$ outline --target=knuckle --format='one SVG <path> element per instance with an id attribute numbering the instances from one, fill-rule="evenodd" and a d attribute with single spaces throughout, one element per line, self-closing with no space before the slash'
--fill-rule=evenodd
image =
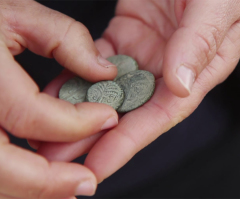
<path id="1" fill-rule="evenodd" d="M 83 36 L 89 36 L 90 34 L 90 33 L 86 26 L 80 22 L 77 21 L 76 20 L 74 25 L 78 26 L 79 31 L 80 29 L 80 34 Z"/>
<path id="2" fill-rule="evenodd" d="M 68 52 L 75 50 L 73 51 L 79 50 L 79 46 L 80 44 L 90 40 L 88 39 L 91 38 L 90 34 L 87 28 L 81 23 L 71 18 L 66 22 L 65 29 L 65 30 L 59 34 L 59 31 L 57 27 L 56 30 L 58 36 L 55 40 L 53 45 L 50 46 L 52 46 L 51 51 L 49 56 L 57 58 L 59 63 L 64 67 L 75 60 L 77 58 L 72 54 Z M 60 56 L 58 55 L 62 55 L 64 51 L 69 50 L 68 51 L 64 53 L 68 53 L 68 56 Z M 71 43 L 75 41 L 79 43 Z"/>
<path id="3" fill-rule="evenodd" d="M 68 22 L 67 28 L 65 30 L 62 34 L 60 38 L 59 39 L 60 44 L 62 44 L 69 40 L 68 39 L 73 37 L 74 36 L 78 36 L 76 35 L 72 35 L 78 33 L 80 37 L 89 37 L 90 34 L 88 29 L 81 23 L 75 20 L 71 19 Z"/>
<path id="4" fill-rule="evenodd" d="M 220 30 L 214 25 L 205 24 L 203 28 L 201 29 L 204 31 L 199 31 L 195 32 L 195 38 L 198 45 L 199 49 L 203 54 L 202 54 L 204 62 L 209 63 L 210 63 L 211 60 L 216 53 L 217 51 L 217 49 L 220 43 Z M 207 29 L 206 27 L 207 25 Z"/>
<path id="5" fill-rule="evenodd" d="M 3 40 L 6 45 L 10 51 L 13 55 L 16 55 L 20 53 L 25 49 L 24 45 L 25 45 L 24 41 L 22 37 L 18 32 L 19 22 L 18 18 L 16 16 L 20 6 L 19 3 L 17 3 L 11 0 L 8 1 L 0 3 L 0 33 L 1 31 L 0 39 Z"/>

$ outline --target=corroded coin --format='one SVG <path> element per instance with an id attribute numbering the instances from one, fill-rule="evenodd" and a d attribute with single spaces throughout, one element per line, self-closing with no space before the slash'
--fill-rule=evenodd
<path id="1" fill-rule="evenodd" d="M 124 93 L 123 91 L 118 84 L 113 81 L 102 81 L 93 85 L 88 89 L 87 94 L 87 101 L 91 102 L 95 102 L 102 103 L 112 106 L 115 110 L 121 105 L 124 99 Z"/>
<path id="2" fill-rule="evenodd" d="M 120 77 L 124 75 L 129 72 L 133 71 L 138 70 L 138 65 L 136 61 L 131 57 L 124 55 L 116 55 L 108 58 L 106 59 L 115 65 L 117 66 L 118 72 L 118 73 L 114 81 L 118 79 Z"/>
<path id="3" fill-rule="evenodd" d="M 88 88 L 93 84 L 79 77 L 74 77 L 66 82 L 61 88 L 59 92 L 59 98 L 74 104 L 86 101 L 85 100 Z"/>
<path id="4" fill-rule="evenodd" d="M 152 73 L 142 70 L 137 70 L 128 73 L 121 77 L 116 80 L 116 83 L 123 89 L 125 96 L 125 98 L 122 104 L 117 110 L 119 112 L 127 112 L 137 108 L 138 107 L 142 105 L 149 100 L 152 95 L 153 95 L 155 86 L 155 79 Z"/>

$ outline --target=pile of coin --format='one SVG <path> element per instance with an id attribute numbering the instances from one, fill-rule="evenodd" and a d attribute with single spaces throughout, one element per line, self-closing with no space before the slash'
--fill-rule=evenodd
<path id="1" fill-rule="evenodd" d="M 121 113 L 128 112 L 137 108 L 145 103 L 150 99 L 154 92 L 155 84 L 155 79 L 152 73 L 142 70 L 138 70 L 138 65 L 136 61 L 132 58 L 128 56 L 124 55 L 117 55 L 108 58 L 108 60 L 117 66 L 118 72 L 117 77 L 112 81 L 101 81 L 93 84 L 79 77 L 75 77 L 67 81 L 61 88 L 59 92 L 59 98 L 70 102 L 74 104 L 82 102 L 93 102 L 104 103 L 111 106 L 116 110 Z"/>

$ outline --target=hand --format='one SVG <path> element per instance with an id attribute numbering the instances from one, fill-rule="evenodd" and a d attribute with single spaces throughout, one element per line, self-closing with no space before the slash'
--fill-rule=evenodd
<path id="1" fill-rule="evenodd" d="M 118 126 L 106 133 L 99 139 L 99 137 L 80 141 L 73 144 L 56 145 L 48 143 L 39 147 L 39 153 L 52 160 L 70 161 L 88 150 L 90 150 L 84 164 L 96 174 L 99 183 L 112 174 L 126 163 L 139 151 L 165 132 L 190 115 L 197 107 L 208 92 L 218 84 L 225 80 L 235 67 L 238 61 L 240 53 L 240 26 L 239 22 L 240 12 L 240 2 L 232 0 L 202 1 L 187 1 L 183 0 L 171 1 L 148 0 L 140 1 L 120 0 L 116 10 L 116 14 L 103 36 L 95 43 L 105 58 L 115 54 L 126 54 L 136 59 L 141 69 L 151 71 L 156 77 L 156 88 L 153 97 L 141 107 L 124 115 L 121 119 Z M 50 84 L 47 89 L 53 93 L 56 85 Z M 78 152 L 71 154 L 73 150 Z M 62 78 L 61 76 L 55 82 Z"/>
<path id="2" fill-rule="evenodd" d="M 116 67 L 101 57 L 92 40 L 87 29 L 80 23 L 60 13 L 47 8 L 31 0 L 1 0 L 0 7 L 0 87 L 1 94 L 0 99 L 0 143 L 0 198 L 75 198 L 74 195 L 92 195 L 96 188 L 96 178 L 92 172 L 84 166 L 72 163 L 61 163 L 52 161 L 48 161 L 43 157 L 10 144 L 7 135 L 3 129 L 8 131 L 18 137 L 43 141 L 76 141 L 100 131 L 102 129 L 113 126 L 117 124 L 117 114 L 111 107 L 101 104 L 97 104 L 83 103 L 75 106 L 69 103 L 39 92 L 38 87 L 28 75 L 14 59 L 13 55 L 19 54 L 26 48 L 40 55 L 50 58 L 54 57 L 59 63 L 73 72 L 91 81 L 96 81 L 114 78 L 117 72 Z M 104 124 L 107 120 L 112 118 L 112 122 Z"/>

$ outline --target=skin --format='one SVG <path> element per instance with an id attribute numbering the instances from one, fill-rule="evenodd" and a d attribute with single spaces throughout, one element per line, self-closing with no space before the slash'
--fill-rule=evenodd
<path id="1" fill-rule="evenodd" d="M 49 161 L 42 156 L 20 148 L 11 144 L 5 130 L 20 138 L 31 139 L 41 141 L 52 141 L 56 142 L 71 141 L 77 141 L 94 134 L 105 128 L 104 123 L 110 118 L 115 119 L 116 123 L 111 126 L 117 125 L 117 113 L 111 107 L 101 104 L 97 104 L 83 103 L 75 106 L 69 103 L 40 92 L 36 84 L 14 59 L 13 55 L 19 54 L 26 48 L 39 55 L 50 58 L 54 58 L 62 65 L 74 73 L 93 82 L 108 79 L 112 79 L 116 76 L 117 70 L 115 66 L 105 60 L 100 58 L 100 53 L 96 48 L 87 29 L 80 23 L 71 18 L 60 13 L 47 8 L 32 0 L 1 0 L 0 6 L 0 91 L 5 94 L 0 96 L 0 198 L 75 198 L 74 195 L 90 195 L 94 194 L 97 184 L 96 178 L 92 171 L 85 167 L 78 164 Z M 87 188 L 87 182 L 90 182 Z"/>
<path id="2" fill-rule="evenodd" d="M 240 28 L 239 19 L 240 1 L 217 0 L 206 1 L 191 0 L 187 1 L 183 0 L 174 1 L 144 0 L 140 1 L 120 0 L 116 10 L 116 15 L 111 21 L 102 38 L 96 41 L 95 43 L 100 52 L 106 57 L 116 54 L 125 54 L 133 57 L 139 63 L 140 69 L 148 70 L 154 74 L 156 79 L 156 90 L 151 100 L 141 107 L 124 115 L 117 126 L 98 138 L 91 140 L 82 140 L 71 145 L 57 145 L 53 143 L 41 144 L 38 152 L 50 160 L 69 161 L 85 153 L 83 149 L 84 142 L 90 149 L 84 165 L 92 170 L 100 182 L 111 175 L 125 164 L 140 150 L 145 147 L 162 134 L 189 116 L 197 107 L 208 92 L 217 85 L 225 80 L 235 68 L 240 56 Z M 181 65 L 185 66 L 195 74 L 195 79 L 189 90 L 179 81 L 176 72 Z M 46 88 L 46 92 L 54 96 L 58 95 L 55 88 L 62 77 L 61 75 Z M 69 151 L 74 147 L 79 149 L 79 153 L 72 155 Z"/>
<path id="3" fill-rule="evenodd" d="M 69 70 L 91 81 L 97 81 L 105 79 L 113 79 L 116 75 L 116 68 L 100 66 L 97 58 L 99 53 L 96 49 L 85 27 L 66 16 L 46 8 L 31 0 L 2 0 L 0 4 L 1 24 L 0 39 L 0 69 L 0 89 L 6 94 L 0 97 L 0 123 L 2 127 L 16 136 L 29 139 L 29 144 L 38 149 L 38 155 L 24 150 L 10 144 L 6 134 L 2 128 L 0 132 L 0 198 L 69 198 L 76 194 L 77 185 L 86 180 L 90 180 L 96 187 L 96 182 L 100 182 L 109 176 L 124 165 L 140 150 L 145 147 L 162 134 L 190 115 L 196 108 L 208 92 L 218 84 L 225 80 L 235 67 L 238 61 L 240 53 L 239 24 L 239 1 L 229 0 L 195 1 L 123 0 L 119 1 L 116 13 L 101 39 L 94 43 L 105 58 L 115 54 L 126 54 L 136 59 L 140 67 L 153 73 L 156 79 L 156 90 L 150 101 L 143 106 L 123 116 L 116 127 L 104 132 L 98 133 L 105 121 L 111 117 L 117 117 L 116 112 L 108 106 L 84 103 L 75 106 L 55 98 L 60 86 L 73 75 L 67 71 L 51 82 L 42 94 L 31 79 L 13 59 L 13 55 L 20 53 L 26 47 L 37 54 L 47 57 L 54 57 L 58 62 Z M 181 83 L 176 75 L 176 71 L 182 64 L 195 74 L 194 84 L 187 89 Z M 67 162 L 87 152 L 89 152 L 84 166 Z M 66 141 L 74 143 L 55 143 Z M 82 55 L 86 59 L 80 59 Z M 9 76 L 5 75 L 11 72 Z"/>

